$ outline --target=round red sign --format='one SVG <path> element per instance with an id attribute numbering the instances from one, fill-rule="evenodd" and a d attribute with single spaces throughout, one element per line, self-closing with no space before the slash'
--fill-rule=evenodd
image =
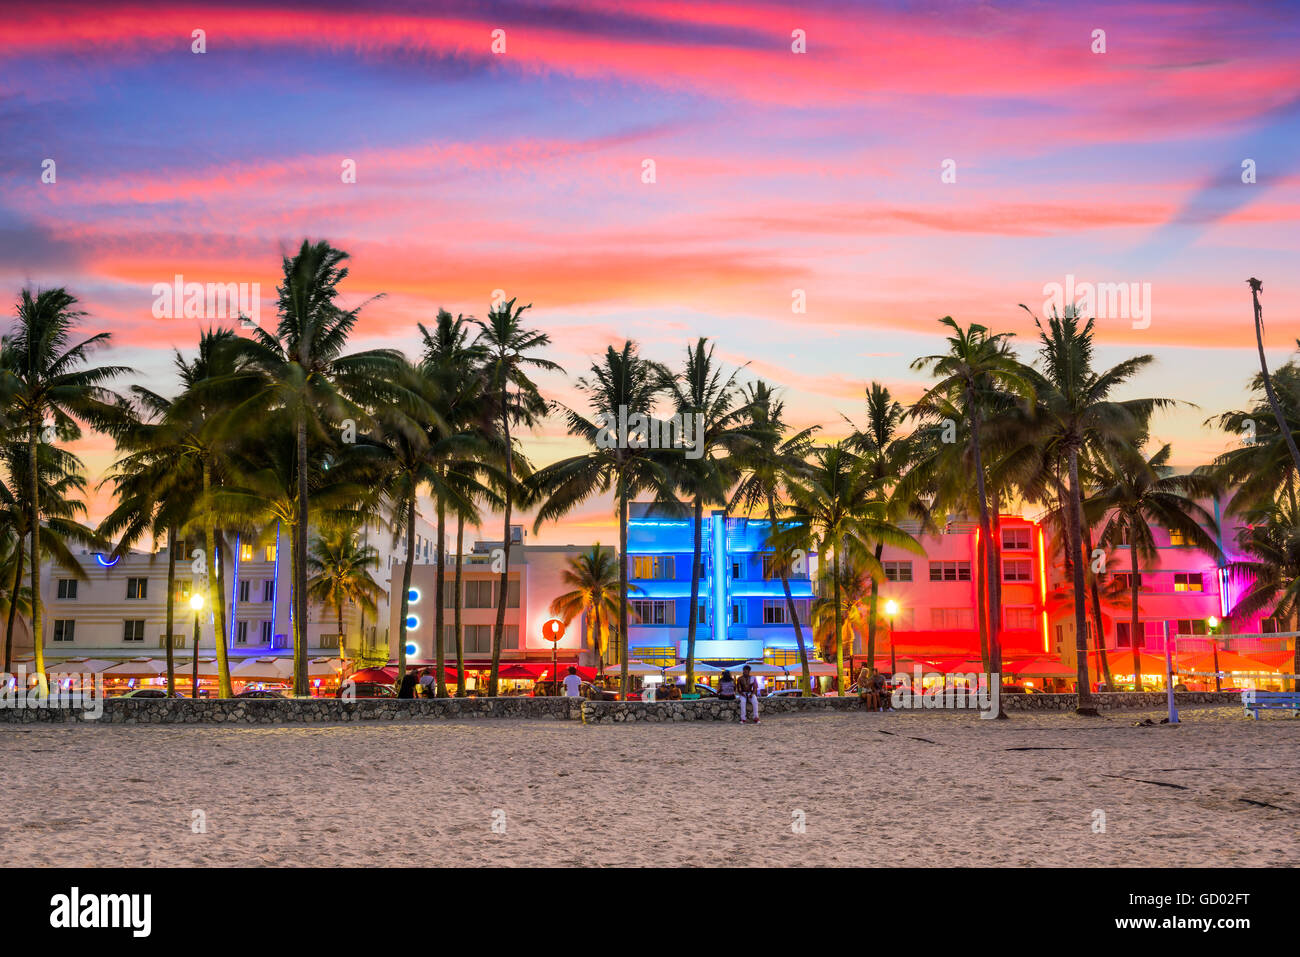
<path id="1" fill-rule="evenodd" d="M 542 625 L 542 634 L 544 638 L 553 642 L 557 642 L 565 635 L 565 626 L 564 622 L 558 619 L 549 619 Z"/>

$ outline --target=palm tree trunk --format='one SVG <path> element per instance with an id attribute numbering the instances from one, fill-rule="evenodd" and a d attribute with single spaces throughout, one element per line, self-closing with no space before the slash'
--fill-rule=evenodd
<path id="1" fill-rule="evenodd" d="M 40 420 L 34 416 L 30 424 L 28 451 L 29 455 L 30 511 L 29 516 L 30 538 L 32 640 L 35 660 L 34 665 L 38 684 L 43 694 L 48 691 L 45 672 L 42 625 L 42 605 L 40 587 L 41 574 L 39 537 L 40 533 L 39 479 L 38 460 L 38 441 Z"/>
<path id="2" fill-rule="evenodd" d="M 1132 650 L 1135 691 L 1143 691 L 1142 684 L 1139 648 L 1144 636 L 1139 634 L 1139 566 L 1136 531 L 1134 527 L 1134 522 L 1130 519 L 1129 523 L 1130 557 L 1131 574 L 1130 587 L 1131 602 L 1130 641 Z"/>
<path id="3" fill-rule="evenodd" d="M 989 511 L 980 440 L 981 421 L 975 396 L 968 393 L 968 403 L 972 416 L 972 445 L 979 503 L 981 536 L 984 540 L 985 566 L 985 590 L 989 604 L 987 618 L 990 684 L 995 681 L 1001 682 L 1000 670 L 1001 666 L 1000 623 L 994 616 L 993 600 L 996 593 L 993 584 L 998 575 L 992 545 L 992 525 Z M 1006 716 L 1002 710 L 999 696 L 999 717 Z"/>
<path id="4" fill-rule="evenodd" d="M 1274 390 L 1270 374 L 1268 370 L 1262 340 L 1262 308 L 1259 301 L 1262 284 L 1259 280 L 1252 278 L 1249 282 L 1252 293 L 1256 337 L 1262 377 L 1268 399 L 1280 432 L 1285 441 L 1296 469 L 1300 471 L 1300 452 L 1283 413 L 1280 403 Z"/>
<path id="5" fill-rule="evenodd" d="M 462 589 L 462 565 L 464 522 L 464 517 L 458 514 L 454 581 L 453 628 L 455 635 L 455 646 L 457 677 L 457 697 L 464 697 L 466 693 L 461 615 L 463 598 Z"/>
<path id="6" fill-rule="evenodd" d="M 217 556 L 214 524 L 211 518 L 210 492 L 211 488 L 211 470 L 209 462 L 205 459 L 202 470 L 203 497 L 208 513 L 203 522 L 206 554 L 206 564 L 209 586 L 209 603 L 214 616 L 214 642 L 216 649 L 218 668 L 218 698 L 233 698 L 226 646 L 222 630 L 224 613 L 218 614 L 218 609 L 224 604 L 221 585 L 217 573 Z M 198 652 L 196 640 L 194 654 L 197 662 Z"/>
<path id="7" fill-rule="evenodd" d="M 843 695 L 848 687 L 846 670 L 844 662 L 843 623 L 843 610 L 841 606 L 841 591 L 840 568 L 841 543 L 836 542 L 834 550 L 833 579 L 834 615 L 834 639 L 836 643 L 837 659 L 837 691 Z"/>
<path id="8" fill-rule="evenodd" d="M 984 674 L 991 678 L 989 651 L 986 582 L 986 538 L 981 534 L 977 542 L 974 573 L 976 577 L 975 586 L 976 609 L 978 620 L 981 660 Z"/>
<path id="9" fill-rule="evenodd" d="M 168 571 L 165 637 L 166 643 L 167 682 L 166 687 L 168 698 L 173 697 L 175 690 L 174 630 L 175 605 L 177 532 L 174 525 L 168 528 Z"/>
<path id="10" fill-rule="evenodd" d="M 436 668 L 436 695 L 440 698 L 448 697 L 445 676 L 444 624 L 445 620 L 444 600 L 446 551 L 445 546 L 445 531 L 446 509 L 444 500 L 440 495 L 437 507 L 436 587 L 434 637 Z"/>
<path id="11" fill-rule="evenodd" d="M 989 655 L 991 672 L 997 674 L 1000 682 L 1003 662 L 1001 635 L 1004 626 L 1002 614 L 1001 585 L 1000 495 L 996 486 L 990 490 L 990 532 L 987 545 L 987 560 L 989 571 L 988 583 L 989 591 L 989 615 L 990 636 Z"/>
<path id="12" fill-rule="evenodd" d="M 10 598 L 10 602 L 6 632 L 6 638 L 4 664 L 4 671 L 7 675 L 12 673 L 12 658 L 14 626 L 24 567 L 24 556 L 23 544 L 20 538 L 16 549 L 14 578 Z"/>
<path id="13" fill-rule="evenodd" d="M 1098 713 L 1090 686 L 1086 641 L 1086 619 L 1084 569 L 1077 556 L 1073 562 L 1072 577 L 1076 629 L 1075 633 L 1077 678 L 1077 696 L 1076 713 L 1095 717 Z M 1068 512 L 1066 522 L 1070 555 L 1080 556 L 1082 547 L 1081 524 L 1081 503 L 1077 448 L 1071 448 L 1069 452 L 1069 467 Z"/>
<path id="14" fill-rule="evenodd" d="M 701 495 L 695 495 L 693 505 L 694 524 L 693 529 L 693 557 L 689 611 L 687 654 L 687 668 L 685 680 L 687 689 L 693 689 L 695 685 L 695 676 L 694 669 L 699 597 L 700 565 L 702 554 L 702 531 L 703 501 Z"/>
<path id="15" fill-rule="evenodd" d="M 788 573 L 784 562 L 778 562 L 783 590 L 790 619 L 794 629 L 801 665 L 801 689 L 806 695 L 811 693 L 812 680 L 807 650 L 799 618 L 790 587 Z M 768 494 L 767 499 L 768 515 L 774 533 L 777 521 L 777 513 L 774 495 Z"/>
<path id="16" fill-rule="evenodd" d="M 1098 654 L 1103 676 L 1108 688 L 1115 688 L 1109 663 L 1105 640 L 1098 581 L 1095 573 L 1088 568 L 1089 587 L 1094 623 L 1095 638 L 1094 643 Z M 1089 560 L 1093 549 L 1093 541 L 1091 527 L 1086 527 L 1083 531 L 1086 542 L 1082 557 L 1086 564 Z"/>
<path id="17" fill-rule="evenodd" d="M 594 629 L 593 636 L 593 647 L 597 655 L 598 676 L 603 679 L 605 675 L 605 663 L 606 651 L 601 621 L 601 610 L 600 603 L 598 602 L 593 608 Z"/>
<path id="18" fill-rule="evenodd" d="M 304 696 L 308 695 L 307 670 L 308 608 L 307 593 L 307 539 L 310 531 L 309 520 L 308 484 L 307 464 L 308 457 L 305 413 L 299 413 L 297 425 L 297 525 L 298 533 L 294 549 L 294 596 L 296 629 L 295 634 L 294 665 L 294 696 Z"/>
<path id="19" fill-rule="evenodd" d="M 400 605 L 399 628 L 398 677 L 399 684 L 405 676 L 407 664 L 407 624 L 409 612 L 409 596 L 414 554 L 414 534 L 416 490 L 413 484 L 407 497 L 406 536 L 406 552 L 403 567 L 403 581 Z"/>
<path id="20" fill-rule="evenodd" d="M 511 542 L 510 524 L 512 515 L 513 495 L 513 459 L 509 423 L 507 390 L 503 386 L 502 395 L 502 425 L 505 444 L 506 470 L 504 495 L 503 544 L 503 559 L 493 638 L 492 660 L 489 681 L 489 697 L 498 696 L 498 676 L 503 642 L 509 578 L 509 563 Z"/>
<path id="21" fill-rule="evenodd" d="M 628 529 L 628 495 L 622 474 L 618 478 L 620 551 L 619 552 L 620 563 L 619 580 L 619 633 L 618 638 L 620 653 L 620 698 L 626 701 L 630 682 L 628 666 L 629 649 L 628 632 L 628 558 L 627 551 Z M 688 692 L 694 692 L 694 687 L 689 685 Z"/>
<path id="22" fill-rule="evenodd" d="M 872 584 L 867 627 L 866 667 L 874 670 L 875 647 L 879 601 L 879 592 L 880 584 L 873 579 Z M 883 543 L 878 542 L 874 548 L 874 555 L 878 565 L 883 555 Z"/>

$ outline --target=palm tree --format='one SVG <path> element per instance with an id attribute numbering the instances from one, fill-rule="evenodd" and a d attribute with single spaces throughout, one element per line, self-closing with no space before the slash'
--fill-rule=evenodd
<path id="1" fill-rule="evenodd" d="M 557 363 L 529 354 L 550 345 L 549 335 L 525 328 L 520 317 L 532 304 L 517 307 L 513 298 L 491 309 L 486 321 L 474 320 L 480 327 L 479 341 L 486 352 L 484 371 L 486 382 L 486 397 L 493 409 L 505 466 L 502 487 L 503 509 L 503 531 L 501 564 L 488 696 L 497 696 L 500 654 L 504 639 L 505 619 L 508 596 L 512 509 L 514 504 L 516 452 L 511 431 L 512 425 L 534 426 L 547 411 L 548 405 L 528 373 L 533 370 L 563 371 Z"/>
<path id="2" fill-rule="evenodd" d="M 1204 478 L 1193 475 L 1177 475 L 1169 465 L 1172 446 L 1165 444 L 1148 458 L 1135 449 L 1123 448 L 1104 450 L 1098 465 L 1099 490 L 1083 505 L 1085 516 L 1105 516 L 1099 537 L 1102 544 L 1114 548 L 1127 543 L 1130 556 L 1130 637 L 1136 690 L 1141 691 L 1139 600 L 1141 564 L 1157 557 L 1152 524 L 1181 533 L 1187 543 L 1221 562 L 1223 557 L 1215 536 L 1205 530 L 1218 528 L 1214 516 L 1194 499 L 1211 492 Z"/>
<path id="3" fill-rule="evenodd" d="M 1297 497 L 1297 470 L 1289 452 L 1287 439 L 1300 429 L 1300 367 L 1292 359 L 1269 375 L 1272 397 L 1266 396 L 1246 409 L 1230 411 L 1206 420 L 1205 425 L 1214 425 L 1234 436 L 1250 435 L 1250 441 L 1218 455 L 1208 470 L 1223 486 L 1235 490 L 1227 510 L 1234 514 L 1247 516 L 1255 509 L 1270 511 L 1279 497 L 1284 497 L 1290 509 L 1300 509 L 1300 501 Z M 1256 396 L 1267 391 L 1262 373 L 1252 377 L 1251 390 Z M 1275 407 L 1283 412 L 1280 421 L 1273 413 Z"/>
<path id="4" fill-rule="evenodd" d="M 744 407 L 750 419 L 747 442 L 736 452 L 742 473 L 728 506 L 729 512 L 738 510 L 745 515 L 765 514 L 769 525 L 769 535 L 765 546 L 773 551 L 773 571 L 781 580 L 789 618 L 793 626 L 802 669 L 801 688 L 807 694 L 811 689 L 811 672 L 801 624 L 790 585 L 795 548 L 782 546 L 777 533 L 784 509 L 778 503 L 792 483 L 797 482 L 806 468 L 805 459 L 810 450 L 817 425 L 789 435 L 790 426 L 784 419 L 784 404 L 766 383 L 760 379 L 746 390 Z"/>
<path id="5" fill-rule="evenodd" d="M 354 525 L 330 528 L 314 538 L 309 549 L 308 563 L 311 574 L 308 583 L 309 598 L 336 611 L 341 654 L 345 654 L 344 608 L 351 604 L 371 613 L 376 613 L 378 600 L 385 595 L 384 588 L 371 576 L 371 570 L 380 564 L 379 552 L 374 547 L 357 540 L 358 527 Z"/>
<path id="6" fill-rule="evenodd" d="M 603 678 L 607 644 L 608 628 L 603 625 L 619 612 L 619 585 L 618 558 L 611 549 L 603 548 L 598 541 L 586 551 L 570 558 L 561 576 L 562 581 L 572 589 L 556 597 L 550 604 L 550 613 L 561 617 L 566 625 L 579 615 L 587 615 L 587 637 L 597 657 L 598 672 Z"/>
<path id="7" fill-rule="evenodd" d="M 377 390 L 395 389 L 400 355 L 392 350 L 372 350 L 345 356 L 344 350 L 362 307 L 346 310 L 338 304 L 341 283 L 348 276 L 348 254 L 323 241 L 313 244 L 305 239 L 295 257 L 283 257 L 283 282 L 277 289 L 279 321 L 274 336 L 255 326 L 248 341 L 250 355 L 270 380 L 267 389 L 251 398 L 241 412 L 246 419 L 266 404 L 289 411 L 295 438 L 294 456 L 297 484 L 297 528 L 301 531 L 294 544 L 293 562 L 295 695 L 307 695 L 307 533 L 310 526 L 309 439 L 331 440 L 333 428 L 351 419 L 358 428 L 371 422 L 367 409 L 378 402 Z"/>
<path id="8" fill-rule="evenodd" d="M 74 441 L 82 435 L 79 421 L 107 431 L 116 426 L 120 398 L 106 388 L 108 381 L 133 370 L 122 366 L 89 366 L 93 352 L 109 343 L 112 334 L 100 333 L 73 344 L 79 322 L 87 314 L 77 308 L 78 299 L 61 287 L 34 293 L 24 288 L 17 303 L 14 329 L 0 347 L 0 390 L 6 395 L 10 419 L 15 427 L 25 431 L 28 448 L 29 528 L 39 529 L 41 510 L 38 446 L 48 443 L 45 432 L 47 421 L 52 421 L 54 433 L 61 441 Z M 29 534 L 32 607 L 32 635 L 36 670 L 42 690 L 46 688 L 40 590 L 41 560 L 41 535 Z"/>
<path id="9" fill-rule="evenodd" d="M 813 544 L 820 555 L 831 556 L 833 570 L 828 573 L 832 583 L 836 636 L 844 635 L 842 615 L 842 583 L 847 568 L 859 567 L 876 581 L 884 579 L 883 567 L 872 551 L 877 542 L 905 549 L 916 554 L 925 554 L 921 544 L 890 520 L 886 504 L 879 497 L 879 484 L 871 479 L 866 461 L 849 450 L 843 442 L 814 449 L 808 468 L 788 489 L 793 505 L 790 526 L 773 534 L 776 540 L 800 545 Z M 849 683 L 842 642 L 837 651 L 837 677 L 840 691 L 847 689 Z"/>
<path id="10" fill-rule="evenodd" d="M 986 327 L 975 323 L 963 330 L 949 315 L 938 321 L 951 330 L 947 353 L 922 357 L 911 363 L 914 369 L 929 369 L 940 380 L 915 404 L 914 413 L 967 422 L 968 444 L 973 461 L 983 557 L 984 607 L 986 613 L 991 673 L 1001 673 L 999 570 L 993 543 L 993 525 L 989 505 L 983 433 L 991 406 L 1001 405 L 1004 396 L 1029 397 L 1034 393 L 1026 370 L 1010 350 L 1010 333 L 991 334 Z"/>
<path id="11" fill-rule="evenodd" d="M 619 639 L 621 666 L 621 693 L 625 698 L 629 687 L 628 658 L 628 560 L 627 549 L 629 501 L 639 492 L 650 491 L 661 501 L 671 498 L 671 477 L 654 450 L 649 449 L 645 436 L 629 435 L 625 444 L 617 434 L 621 409 L 626 418 L 636 414 L 649 415 L 668 372 L 657 363 L 641 358 L 634 343 L 628 340 L 620 351 L 608 346 L 602 363 L 591 366 L 591 376 L 578 379 L 577 387 L 587 398 L 600 426 L 573 409 L 564 412 L 570 434 L 588 441 L 592 451 L 557 462 L 535 473 L 529 487 L 542 499 L 534 528 L 561 517 L 592 496 L 613 490 L 618 508 L 620 534 L 619 557 Z"/>
<path id="12" fill-rule="evenodd" d="M 727 492 L 739 475 L 734 455 L 718 458 L 716 451 L 736 452 L 747 440 L 747 409 L 739 403 L 735 380 L 738 369 L 726 377 L 713 359 L 713 348 L 703 336 L 692 346 L 688 346 L 686 361 L 681 374 L 668 376 L 663 384 L 677 414 L 695 423 L 693 454 L 677 456 L 669 463 L 675 484 L 691 501 L 693 512 L 693 549 L 685 682 L 687 689 L 695 686 L 694 670 L 702 551 L 703 510 L 706 505 L 725 504 Z"/>
<path id="13" fill-rule="evenodd" d="M 1290 623 L 1293 630 L 1300 629 L 1300 515 L 1286 502 L 1276 505 L 1265 520 L 1241 529 L 1237 537 L 1237 547 L 1247 557 L 1227 564 L 1227 572 L 1237 582 L 1246 586 L 1233 611 L 1234 615 L 1249 616 L 1268 611 L 1275 619 Z M 1291 674 L 1300 675 L 1300 641 L 1296 641 Z M 1300 692 L 1300 679 L 1293 679 L 1292 689 Z"/>
<path id="14" fill-rule="evenodd" d="M 860 563 L 847 560 L 839 571 L 839 583 L 832 582 L 833 566 L 823 566 L 819 572 L 819 597 L 812 602 L 811 616 L 815 639 L 820 647 L 834 649 L 837 656 L 842 656 L 844 647 L 852 647 L 855 633 L 860 634 L 866 630 L 873 612 L 869 609 L 869 598 L 876 590 L 873 578 Z M 835 594 L 839 596 L 836 604 Z"/>
<path id="15" fill-rule="evenodd" d="M 1259 298 L 1262 288 L 1262 281 L 1252 277 L 1248 282 L 1252 295 L 1254 321 L 1262 382 L 1276 423 L 1283 436 L 1293 464 L 1296 470 L 1300 471 L 1300 452 L 1287 419 L 1276 394 L 1269 374 L 1262 340 L 1263 332 L 1262 307 Z"/>

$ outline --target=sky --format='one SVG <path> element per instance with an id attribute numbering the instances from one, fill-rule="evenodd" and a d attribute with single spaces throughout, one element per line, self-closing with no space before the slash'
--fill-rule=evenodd
<path id="1" fill-rule="evenodd" d="M 262 326 L 271 328 L 281 259 L 305 238 L 324 239 L 352 254 L 345 305 L 364 305 L 352 347 L 417 350 L 416 322 L 430 323 L 439 307 L 483 317 L 498 291 L 525 303 L 566 373 L 541 377 L 546 397 L 580 406 L 574 382 L 607 347 L 633 338 L 646 356 L 680 366 L 688 341 L 707 335 L 724 363 L 783 388 L 790 420 L 836 438 L 862 416 L 864 386 L 878 379 L 904 401 L 918 397 L 928 381 L 911 360 L 943 350 L 939 316 L 1013 332 L 1026 360 L 1035 352 L 1034 314 L 1044 315 L 1050 284 L 1123 283 L 1149 289 L 1149 309 L 1097 318 L 1098 362 L 1151 353 L 1158 360 L 1125 394 L 1166 396 L 1186 403 L 1154 423 L 1182 466 L 1201 464 L 1236 441 L 1202 422 L 1244 402 L 1257 362 L 1247 277 L 1261 278 L 1269 362 L 1284 362 L 1300 333 L 1300 5 L 1292 3 L 921 3 L 590 0 L 580 2 L 366 3 L 122 4 L 5 2 L 0 10 L 0 293 L 8 306 L 23 287 L 65 286 L 82 300 L 86 332 L 112 332 L 102 360 L 133 367 L 132 381 L 171 391 L 173 350 L 193 351 L 202 319 L 154 317 L 155 283 L 260 283 Z M 529 540 L 582 543 L 616 537 L 610 503 L 598 500 Z M 538 466 L 581 450 L 555 419 L 525 441 Z M 93 483 L 113 462 L 111 441 L 90 435 L 79 446 Z"/>

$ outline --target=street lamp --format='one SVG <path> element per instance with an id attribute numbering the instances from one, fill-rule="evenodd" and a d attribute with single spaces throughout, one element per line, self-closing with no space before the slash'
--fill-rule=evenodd
<path id="1" fill-rule="evenodd" d="M 204 597 L 196 591 L 191 595 L 190 605 L 194 612 L 193 649 L 192 680 L 192 699 L 198 699 L 198 653 L 200 626 L 200 613 L 204 604 Z"/>
<path id="2" fill-rule="evenodd" d="M 1215 676 L 1216 689 L 1217 693 L 1222 691 L 1222 681 L 1219 667 L 1218 650 L 1216 636 L 1220 621 L 1216 616 L 1210 616 L 1207 621 L 1212 647 Z"/>
<path id="3" fill-rule="evenodd" d="M 891 656 L 891 682 L 893 679 L 893 675 L 897 675 L 897 670 L 894 637 L 894 620 L 899 611 L 899 606 L 896 600 L 890 599 L 885 602 L 885 613 L 889 621 L 890 654 Z M 874 661 L 872 664 L 874 668 Z"/>

